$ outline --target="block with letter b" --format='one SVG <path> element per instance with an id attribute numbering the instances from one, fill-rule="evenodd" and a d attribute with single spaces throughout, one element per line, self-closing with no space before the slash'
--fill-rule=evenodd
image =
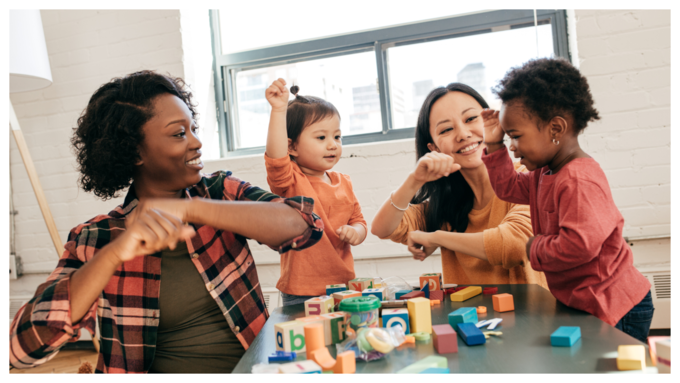
<path id="1" fill-rule="evenodd" d="M 442 273 L 427 273 L 420 276 L 420 285 L 421 291 L 427 283 L 429 286 L 429 291 L 441 290 L 442 286 Z"/>
<path id="2" fill-rule="evenodd" d="M 307 349 L 305 347 L 304 326 L 306 323 L 298 321 L 291 321 L 275 324 L 274 326 L 276 345 L 276 351 L 303 352 Z"/>
<path id="3" fill-rule="evenodd" d="M 377 297 L 380 301 L 386 300 L 385 292 L 385 288 L 370 288 L 362 291 L 362 296 L 373 296 Z"/>
<path id="4" fill-rule="evenodd" d="M 325 343 L 327 346 L 345 341 L 346 334 L 345 334 L 347 323 L 347 313 L 343 312 L 333 312 L 335 313 L 322 314 L 321 316 L 324 320 L 324 327 Z"/>
<path id="5" fill-rule="evenodd" d="M 362 291 L 366 289 L 373 288 L 373 278 L 357 278 L 350 280 L 348 283 L 348 289 L 354 290 L 357 291 Z"/>
<path id="6" fill-rule="evenodd" d="M 333 298 L 329 296 L 322 296 L 318 297 L 312 298 L 305 301 L 305 316 L 315 315 L 319 315 L 331 312 L 333 312 L 334 302 Z"/>
<path id="7" fill-rule="evenodd" d="M 382 309 L 382 327 L 386 328 L 393 327 L 397 325 L 401 325 L 403 329 L 405 334 L 410 334 L 409 316 L 408 309 Z"/>

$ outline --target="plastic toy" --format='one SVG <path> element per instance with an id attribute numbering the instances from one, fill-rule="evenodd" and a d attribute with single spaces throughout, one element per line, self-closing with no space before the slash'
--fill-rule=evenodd
<path id="1" fill-rule="evenodd" d="M 348 361 L 346 356 L 338 355 L 340 360 L 340 365 L 336 369 L 337 361 L 333 359 L 325 345 L 324 332 L 324 328 L 322 324 L 316 323 L 312 323 L 304 326 L 305 337 L 307 341 L 307 355 L 309 360 L 312 360 L 320 366 L 324 372 L 331 371 L 339 373 L 352 373 L 355 371 L 355 365 L 351 366 L 354 361 L 354 353 L 351 353 L 352 361 Z"/>
<path id="2" fill-rule="evenodd" d="M 502 318 L 494 318 L 492 319 L 478 322 L 476 325 L 477 328 L 481 328 L 487 326 L 489 330 L 493 330 L 502 320 Z"/>
<path id="3" fill-rule="evenodd" d="M 373 278 L 357 278 L 350 280 L 348 283 L 348 288 L 349 288 L 356 291 L 362 291 L 369 288 L 373 288 Z"/>
<path id="4" fill-rule="evenodd" d="M 296 352 L 277 351 L 276 352 L 270 355 L 269 355 L 268 359 L 269 363 L 276 362 L 290 361 L 294 360 L 297 356 Z"/>
<path id="5" fill-rule="evenodd" d="M 396 373 L 405 374 L 414 374 L 419 373 L 430 368 L 448 368 L 448 362 L 446 357 L 441 356 L 431 355 L 400 370 Z"/>
<path id="6" fill-rule="evenodd" d="M 321 296 L 306 300 L 304 303 L 305 307 L 305 316 L 325 314 L 326 313 L 333 312 L 334 303 L 334 299 L 329 296 Z"/>
<path id="7" fill-rule="evenodd" d="M 335 284 L 331 285 L 327 285 L 326 288 L 326 295 L 327 295 L 331 296 L 333 293 L 341 291 L 346 291 L 347 289 L 346 285 L 344 284 Z"/>
<path id="8" fill-rule="evenodd" d="M 455 292 L 450 295 L 451 301 L 460 302 L 467 300 L 482 293 L 482 290 L 480 286 L 469 286 L 465 288 Z"/>
<path id="9" fill-rule="evenodd" d="M 456 328 L 457 324 L 462 323 L 470 323 L 475 324 L 478 322 L 478 318 L 476 308 L 472 307 L 464 307 L 456 310 L 452 312 L 448 315 L 448 323 L 452 328 Z"/>
<path id="10" fill-rule="evenodd" d="M 279 323 L 274 325 L 275 336 L 276 340 L 276 351 L 289 351 L 303 352 L 306 350 L 305 346 L 304 327 L 306 323 L 299 321 L 291 321 Z"/>
<path id="11" fill-rule="evenodd" d="M 642 345 L 621 345 L 618 347 L 617 366 L 618 370 L 641 370 L 645 369 L 646 365 L 645 361 L 646 355 L 645 347 Z"/>
<path id="12" fill-rule="evenodd" d="M 398 325 L 401 325 L 404 332 L 406 334 L 410 333 L 409 316 L 407 309 L 382 309 L 382 321 L 383 319 L 382 327 L 386 328 L 391 327 Z"/>
<path id="13" fill-rule="evenodd" d="M 407 304 L 409 315 L 411 332 L 419 332 L 423 331 L 431 334 L 432 330 L 431 313 L 429 299 L 419 297 L 408 300 Z"/>
<path id="14" fill-rule="evenodd" d="M 436 290 L 434 291 L 430 291 L 429 294 L 429 299 L 434 300 L 438 300 L 442 303 L 445 299 L 446 294 L 445 293 L 443 290 Z"/>
<path id="15" fill-rule="evenodd" d="M 500 331 L 487 331 L 482 333 L 486 339 L 489 339 L 491 335 L 496 336 L 501 336 L 503 333 Z"/>
<path id="16" fill-rule="evenodd" d="M 457 332 L 466 344 L 469 346 L 477 345 L 486 343 L 486 339 L 483 333 L 472 323 L 459 323 L 457 326 Z"/>
<path id="17" fill-rule="evenodd" d="M 441 290 L 442 286 L 442 273 L 427 273 L 420 276 L 419 287 L 420 285 L 421 291 L 427 285 L 430 292 L 437 290 Z"/>
<path id="18" fill-rule="evenodd" d="M 383 288 L 370 288 L 362 291 L 362 296 L 373 296 L 377 297 L 380 301 L 386 300 L 385 289 Z"/>
<path id="19" fill-rule="evenodd" d="M 396 300 L 403 299 L 402 297 L 407 294 L 412 292 L 412 290 L 400 290 L 395 293 L 395 298 Z"/>
<path id="20" fill-rule="evenodd" d="M 453 353 L 458 352 L 457 335 L 454 329 L 450 325 L 446 324 L 432 326 L 433 336 L 433 344 L 438 353 L 441 354 Z"/>
<path id="21" fill-rule="evenodd" d="M 368 361 L 380 359 L 387 353 L 391 352 L 394 347 L 398 347 L 405 342 L 405 336 L 401 327 L 379 328 L 362 328 L 356 331 L 356 335 L 349 336 L 345 341 L 336 345 L 336 351 L 339 353 L 349 351 L 355 354 L 357 359 Z"/>
<path id="22" fill-rule="evenodd" d="M 278 370 L 282 373 L 292 373 L 315 374 L 321 374 L 322 370 L 318 364 L 312 360 L 306 360 L 302 361 L 297 361 L 285 364 L 280 365 Z"/>
<path id="23" fill-rule="evenodd" d="M 565 347 L 571 347 L 581 338 L 581 334 L 580 327 L 576 326 L 560 326 L 556 331 L 551 334 L 550 340 L 552 346 Z"/>
<path id="24" fill-rule="evenodd" d="M 346 318 L 347 320 L 347 313 L 343 312 L 336 312 L 332 313 L 324 314 L 320 316 L 323 320 L 325 345 L 329 345 L 342 342 L 345 338 L 345 334 L 347 325 Z"/>
<path id="25" fill-rule="evenodd" d="M 496 294 L 497 294 L 498 290 L 498 288 L 496 287 L 486 287 L 484 288 L 483 289 L 483 294 L 487 295 Z"/>
<path id="26" fill-rule="evenodd" d="M 503 294 L 497 294 L 492 296 L 494 310 L 498 312 L 505 312 L 514 310 L 514 304 L 513 295 L 505 293 Z"/>
<path id="27" fill-rule="evenodd" d="M 425 298 L 425 293 L 422 291 L 413 291 L 399 297 L 401 298 L 398 299 L 406 300 L 420 297 Z"/>
<path id="28" fill-rule="evenodd" d="M 420 341 L 426 341 L 430 339 L 431 337 L 432 336 L 428 333 L 423 331 L 419 332 L 408 334 L 411 336 L 415 338 L 415 340 Z"/>
<path id="29" fill-rule="evenodd" d="M 360 291 L 350 290 L 344 290 L 346 291 L 342 291 L 334 293 L 333 293 L 332 297 L 333 297 L 335 305 L 339 305 L 340 302 L 345 299 L 354 297 L 358 297 L 362 296 Z"/>
<path id="30" fill-rule="evenodd" d="M 356 297 L 345 299 L 340 302 L 339 310 L 346 312 L 349 317 L 349 327 L 356 331 L 360 328 L 369 327 L 378 327 L 379 323 L 378 321 L 379 315 L 378 311 L 381 306 L 379 299 L 373 296 L 369 296 L 367 297 Z"/>
<path id="31" fill-rule="evenodd" d="M 484 306 L 479 306 L 476 308 L 477 314 L 486 314 L 487 312 L 487 308 Z"/>

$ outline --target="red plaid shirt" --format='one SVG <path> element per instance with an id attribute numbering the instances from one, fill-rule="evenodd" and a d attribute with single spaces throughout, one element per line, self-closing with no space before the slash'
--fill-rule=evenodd
<path id="1" fill-rule="evenodd" d="M 70 231 L 63 255 L 47 281 L 39 286 L 34 297 L 19 310 L 11 324 L 10 333 L 10 363 L 17 368 L 35 367 L 53 358 L 67 342 L 77 340 L 81 327 L 95 333 L 95 308 L 99 319 L 100 349 L 96 372 L 119 373 L 143 373 L 148 371 L 154 358 L 159 320 L 159 304 L 161 261 L 161 253 L 138 257 L 121 265 L 111 278 L 99 297 L 79 323 L 73 324 L 70 317 L 69 284 L 71 275 L 89 260 L 103 247 L 118 237 L 125 229 L 125 218 L 137 205 L 138 201 L 132 186 L 123 203 L 107 215 L 100 215 Z M 193 262 L 204 281 L 206 288 L 222 311 L 231 328 L 243 345 L 247 349 L 261 329 L 268 317 L 253 258 L 245 238 L 237 234 L 202 225 L 194 225 L 197 234 L 187 244 Z M 280 253 L 307 248 L 322 238 L 323 223 L 313 212 L 313 199 L 305 197 L 282 198 L 231 176 L 231 172 L 220 171 L 208 176 L 204 176 L 200 183 L 186 190 L 185 198 L 198 197 L 225 200 L 264 201 L 288 204 L 299 211 L 309 226 L 303 234 L 286 242 L 276 249 Z"/>

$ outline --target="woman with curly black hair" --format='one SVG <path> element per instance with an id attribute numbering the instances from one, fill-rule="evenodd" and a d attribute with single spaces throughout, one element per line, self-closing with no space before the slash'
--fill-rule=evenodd
<path id="1" fill-rule="evenodd" d="M 483 156 L 495 193 L 504 201 L 530 205 L 534 236 L 525 245 L 533 269 L 544 271 L 551 291 L 558 300 L 568 306 L 585 311 L 645 343 L 654 311 L 650 290 L 651 284 L 633 265 L 633 253 L 623 237 L 624 219 L 615 204 L 605 174 L 597 162 L 580 148 L 578 136 L 590 121 L 599 119 L 586 78 L 565 59 L 536 59 L 509 71 L 494 90 L 502 101 L 501 113 L 489 110 L 483 113 L 488 155 Z M 510 137 L 510 148 L 530 172 L 520 173 L 515 171 L 503 140 L 505 133 Z"/>
<path id="2" fill-rule="evenodd" d="M 390 195 L 374 218 L 371 229 L 374 235 L 408 245 L 408 250 L 421 261 L 441 246 L 443 277 L 445 283 L 470 284 L 520 284 L 535 283 L 547 288 L 544 275 L 532 269 L 526 257 L 524 245 L 531 232 L 529 212 L 526 206 L 500 201 L 493 192 L 487 171 L 481 159 L 483 144 L 483 122 L 480 114 L 488 106 L 485 100 L 472 88 L 459 82 L 432 90 L 422 105 L 417 122 L 415 141 L 416 145 L 417 165 L 401 186 Z"/>
<path id="3" fill-rule="evenodd" d="M 84 189 L 106 200 L 129 187 L 123 204 L 72 229 L 56 269 L 38 289 L 34 297 L 20 309 L 12 322 L 10 336 L 10 363 L 17 368 L 35 367 L 51 359 L 67 341 L 77 339 L 81 328 L 94 333 L 96 309 L 101 342 L 96 372 L 230 372 L 261 329 L 268 316 L 254 263 L 246 239 L 252 238 L 282 253 L 309 247 L 321 238 L 323 223 L 312 213 L 314 201 L 306 197 L 282 198 L 233 177 L 229 171 L 219 171 L 209 175 L 202 174 L 201 143 L 196 135 L 196 113 L 183 80 L 143 70 L 114 80 L 97 89 L 80 119 L 72 140 L 81 172 L 80 183 Z"/>

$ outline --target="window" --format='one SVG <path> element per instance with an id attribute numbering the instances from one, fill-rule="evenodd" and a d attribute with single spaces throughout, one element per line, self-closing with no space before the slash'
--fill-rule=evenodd
<path id="1" fill-rule="evenodd" d="M 537 57 L 568 57 L 565 12 L 558 10 L 521 10 L 487 11 L 425 21 L 411 22 L 433 17 L 428 10 L 398 18 L 359 19 L 356 23 L 340 23 L 341 16 L 326 19 L 326 25 L 303 28 L 314 37 L 294 31 L 282 31 L 274 36 L 261 36 L 256 33 L 249 40 L 241 37 L 260 28 L 262 24 L 248 26 L 230 16 L 221 21 L 223 15 L 237 14 L 212 10 L 211 15 L 215 61 L 215 85 L 220 131 L 220 148 L 223 157 L 263 152 L 267 133 L 270 107 L 264 96 L 265 89 L 277 78 L 283 77 L 289 85 L 300 85 L 300 94 L 321 97 L 334 104 L 340 113 L 344 145 L 413 137 L 416 119 L 424 98 L 433 88 L 457 81 L 473 86 L 493 107 L 499 107 L 499 101 L 492 96 L 491 89 L 510 68 Z M 391 25 L 383 28 L 356 32 L 360 28 Z M 395 21 L 412 23 L 394 26 Z M 237 34 L 239 24 L 244 32 Z"/>

